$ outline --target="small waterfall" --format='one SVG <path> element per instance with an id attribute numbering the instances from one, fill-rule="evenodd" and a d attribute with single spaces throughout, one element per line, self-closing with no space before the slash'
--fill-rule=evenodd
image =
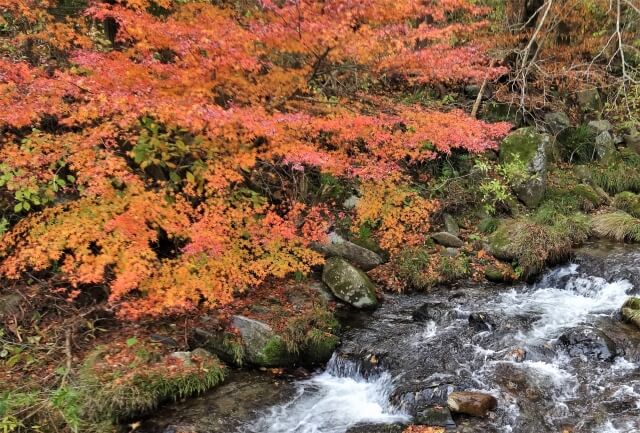
<path id="1" fill-rule="evenodd" d="M 393 389 L 393 379 L 389 373 L 378 369 L 364 369 L 362 363 L 339 357 L 335 353 L 323 372 L 297 384 L 297 396 L 289 402 L 272 408 L 242 432 L 251 433 L 344 433 L 349 427 L 362 423 L 379 423 L 384 424 L 408 421 L 409 417 L 390 404 L 389 396 Z"/>

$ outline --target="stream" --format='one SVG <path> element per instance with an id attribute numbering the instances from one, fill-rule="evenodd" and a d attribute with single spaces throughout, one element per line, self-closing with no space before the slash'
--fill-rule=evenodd
<path id="1" fill-rule="evenodd" d="M 323 370 L 306 377 L 279 378 L 263 373 L 241 372 L 217 389 L 201 397 L 167 407 L 143 424 L 141 431 L 148 433 L 207 432 L 266 433 L 368 433 L 391 432 L 393 425 L 419 421 L 433 407 L 446 406 L 447 394 L 454 390 L 476 390 L 492 394 L 498 400 L 498 408 L 482 419 L 458 415 L 440 421 L 452 431 L 464 433 L 533 433 L 556 432 L 623 433 L 640 432 L 640 331 L 620 321 L 618 310 L 627 297 L 640 289 L 640 249 L 631 246 L 596 244 L 577 251 L 573 262 L 547 271 L 537 282 L 506 287 L 475 285 L 445 289 L 428 294 L 388 295 L 375 313 L 358 313 L 343 335 L 341 345 Z"/>

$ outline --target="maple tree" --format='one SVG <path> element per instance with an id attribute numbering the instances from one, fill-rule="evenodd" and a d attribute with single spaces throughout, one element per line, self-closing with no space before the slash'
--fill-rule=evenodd
<path id="1" fill-rule="evenodd" d="M 0 225 L 0 275 L 16 280 L 28 272 L 58 272 L 73 297 L 88 284 L 102 284 L 109 288 L 109 299 L 124 318 L 228 304 L 234 295 L 273 280 L 308 273 L 324 259 L 308 247 L 311 241 L 322 241 L 330 224 L 351 214 L 354 232 L 368 226 L 382 247 L 393 254 L 403 245 L 423 244 L 436 203 L 412 186 L 423 165 L 455 150 L 478 153 L 494 147 L 511 127 L 505 123 L 489 124 L 456 110 L 399 102 L 394 91 L 418 87 L 457 86 L 499 77 L 507 70 L 491 61 L 481 38 L 472 44 L 472 36 L 487 30 L 489 9 L 467 0 L 412 1 L 299 0 L 242 2 L 209 2 L 166 0 L 59 1 L 30 0 L 0 1 L 4 39 L 0 48 L 0 203 L 3 215 Z M 360 191 L 361 200 L 353 211 L 341 209 L 335 197 L 326 196 L 328 179 Z"/>

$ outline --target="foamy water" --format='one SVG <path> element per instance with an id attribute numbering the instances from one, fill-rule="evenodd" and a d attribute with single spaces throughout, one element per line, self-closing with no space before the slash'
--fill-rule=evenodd
<path id="1" fill-rule="evenodd" d="M 326 371 L 298 384 L 298 394 L 292 401 L 272 408 L 245 431 L 253 433 L 344 433 L 348 428 L 360 423 L 389 424 L 408 421 L 409 417 L 392 406 L 389 401 L 389 396 L 393 388 L 393 379 L 387 372 L 379 372 L 367 377 L 361 373 L 356 364 L 351 361 L 339 359 L 334 355 Z"/>

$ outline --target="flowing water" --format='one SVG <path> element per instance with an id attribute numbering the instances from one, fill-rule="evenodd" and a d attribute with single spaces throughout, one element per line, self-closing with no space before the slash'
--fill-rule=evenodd
<path id="1" fill-rule="evenodd" d="M 469 287 L 443 290 L 430 294 L 388 296 L 383 305 L 359 326 L 346 330 L 340 347 L 325 369 L 304 380 L 285 381 L 290 390 L 286 396 L 257 404 L 226 431 L 243 433 L 331 433 L 388 431 L 375 426 L 408 423 L 430 407 L 446 405 L 447 394 L 454 390 L 479 390 L 494 395 L 498 401 L 497 411 L 484 418 L 454 417 L 459 432 L 541 433 L 549 432 L 622 433 L 640 432 L 640 331 L 621 322 L 617 312 L 627 297 L 636 291 L 634 286 L 640 270 L 640 249 L 618 247 L 611 249 L 592 249 L 577 256 L 575 262 L 549 271 L 535 284 L 512 287 Z M 201 431 L 225 431 L 205 428 Z"/>

